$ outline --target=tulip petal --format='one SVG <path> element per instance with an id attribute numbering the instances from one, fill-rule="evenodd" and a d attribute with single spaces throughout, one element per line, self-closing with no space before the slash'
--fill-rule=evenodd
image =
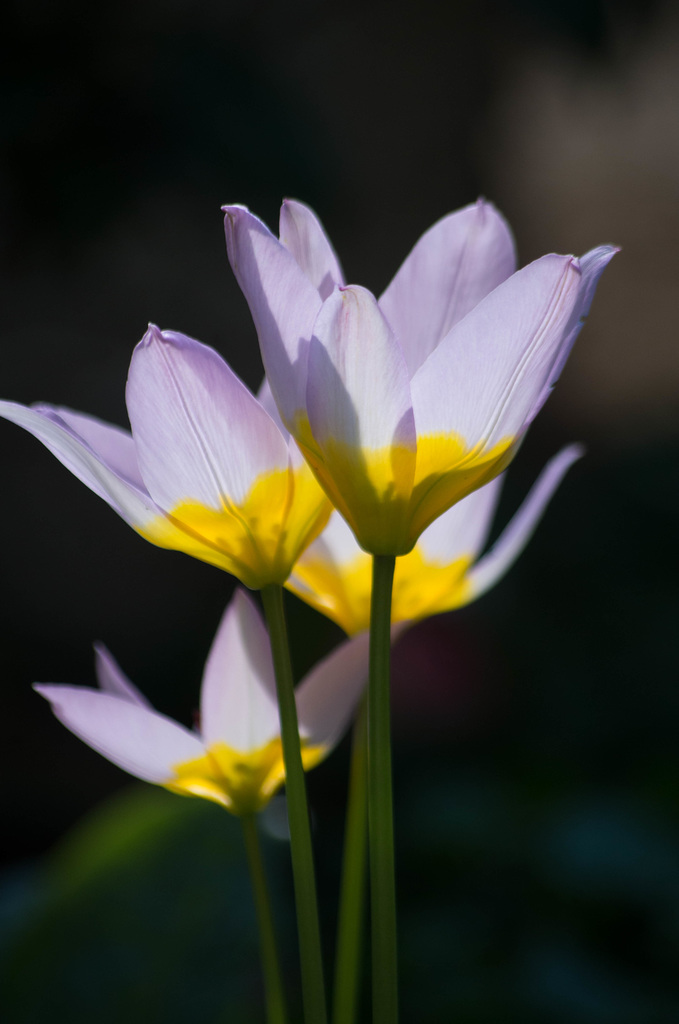
<path id="1" fill-rule="evenodd" d="M 251 393 L 213 349 L 179 333 L 162 332 L 152 325 L 133 353 L 127 388 L 127 402 L 142 475 L 149 491 L 160 506 L 168 511 L 185 502 L 194 502 L 213 509 L 243 503 L 257 477 L 277 469 L 288 470 L 287 446 L 276 426 Z"/>
<path id="2" fill-rule="evenodd" d="M 536 528 L 545 509 L 569 468 L 584 454 L 583 449 L 576 444 L 563 449 L 549 461 L 521 506 L 492 548 L 471 570 L 467 577 L 472 589 L 472 599 L 479 597 L 494 585 L 504 575 L 524 549 Z"/>
<path id="3" fill-rule="evenodd" d="M 373 296 L 365 289 L 354 286 L 335 291 L 325 302 L 317 320 L 309 351 L 307 403 L 311 440 L 307 441 L 303 428 L 299 432 L 299 443 L 335 506 L 343 513 L 363 547 L 376 553 L 399 549 L 403 527 L 403 507 L 410 495 L 415 465 L 416 439 L 406 364 L 400 349 Z"/>
<path id="4" fill-rule="evenodd" d="M 98 683 L 101 690 L 146 708 L 151 708 L 150 703 L 121 670 L 119 666 L 106 647 L 98 643 L 94 645 L 95 651 L 95 669 Z"/>
<path id="5" fill-rule="evenodd" d="M 224 210 L 227 252 L 233 271 L 249 305 L 258 335 L 264 365 L 276 403 L 284 422 L 291 429 L 296 417 L 305 406 L 307 352 L 314 322 L 321 305 L 320 295 L 291 252 L 255 217 L 242 206 L 225 206 Z"/>
<path id="6" fill-rule="evenodd" d="M 44 406 L 40 409 L 34 409 L 15 403 L 2 401 L 0 405 L 0 415 L 29 431 L 51 451 L 59 461 L 96 494 L 104 500 L 129 524 L 136 528 L 143 528 L 145 524 L 159 515 L 159 510 L 148 494 L 120 475 L 81 437 L 74 430 L 59 414 L 59 410 Z M 122 446 L 116 448 L 116 462 L 123 461 L 129 470 L 129 459 L 121 458 L 121 447 L 127 446 L 125 441 Z M 109 427 L 107 436 L 109 442 L 117 432 L 115 428 Z M 71 423 L 81 418 L 76 414 L 68 413 Z M 91 424 L 89 417 L 81 417 Z"/>
<path id="7" fill-rule="evenodd" d="M 256 750 L 278 735 L 280 731 L 273 664 L 268 635 L 260 614 L 253 602 L 242 590 L 237 590 L 222 618 L 206 663 L 201 694 L 201 731 L 207 746 L 220 742 L 233 749 L 245 753 Z"/>
<path id="8" fill-rule="evenodd" d="M 546 256 L 519 271 L 492 292 L 452 329 L 416 373 L 411 383 L 418 436 L 455 433 L 462 439 L 467 449 L 489 448 L 507 438 L 513 439 L 521 432 L 535 400 L 551 377 L 551 371 L 580 293 L 580 274 L 577 263 L 572 257 Z"/>
<path id="9" fill-rule="evenodd" d="M 431 524 L 420 536 L 417 547 L 428 562 L 445 565 L 463 557 L 474 560 L 485 545 L 499 499 L 504 478 L 504 473 L 465 497 L 436 519 Z"/>
<path id="10" fill-rule="evenodd" d="M 507 223 L 490 203 L 479 201 L 453 213 L 434 224 L 418 241 L 379 300 L 379 305 L 401 343 L 411 377 L 445 335 L 490 292 L 516 270 L 516 257 L 513 239 Z"/>
<path id="11" fill-rule="evenodd" d="M 561 373 L 576 339 L 589 312 L 600 276 L 615 254 L 619 251 L 618 247 L 607 245 L 591 250 L 578 260 L 581 276 L 578 300 L 574 306 L 569 324 L 564 332 L 563 338 L 549 376 L 542 390 L 538 395 L 528 416 L 529 424 L 540 410 Z"/>
<path id="12" fill-rule="evenodd" d="M 64 424 L 75 434 L 87 443 L 93 451 L 97 453 L 99 459 L 119 476 L 143 492 L 147 490 L 139 470 L 134 440 L 130 431 L 105 422 L 97 418 L 59 406 L 53 406 L 41 403 L 36 403 L 31 407 L 59 423 Z"/>
<path id="13" fill-rule="evenodd" d="M 365 687 L 368 678 L 369 634 L 364 632 L 339 645 L 332 653 L 316 665 L 295 690 L 301 737 L 306 739 L 311 747 L 320 747 L 326 755 L 336 744 L 343 734 Z"/>
<path id="14" fill-rule="evenodd" d="M 335 286 L 344 285 L 344 277 L 336 254 L 319 220 L 310 208 L 301 202 L 287 199 L 283 202 L 280 213 L 279 239 L 293 255 L 301 268 L 324 300 L 330 295 Z"/>
<path id="15" fill-rule="evenodd" d="M 146 781 L 165 784 L 175 776 L 174 766 L 201 757 L 204 753 L 203 744 L 194 734 L 165 716 L 118 696 L 82 687 L 48 684 L 35 684 L 34 689 L 48 700 L 56 717 L 79 738 L 108 759 L 126 771 Z"/>

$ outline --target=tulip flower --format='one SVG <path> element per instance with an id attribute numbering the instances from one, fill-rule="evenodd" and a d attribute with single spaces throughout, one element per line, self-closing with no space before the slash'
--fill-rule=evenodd
<path id="1" fill-rule="evenodd" d="M 48 405 L 27 406 L 0 401 L 0 415 L 32 432 L 58 459 L 146 539 L 159 546 L 179 550 L 229 571 L 252 589 L 284 581 L 302 550 L 323 529 L 332 508 L 297 448 L 215 350 L 184 335 L 150 326 L 131 358 L 126 398 L 132 433 L 80 413 Z"/>
<path id="2" fill-rule="evenodd" d="M 36 684 L 35 689 L 50 702 L 56 717 L 77 736 L 118 766 L 143 780 L 164 786 L 174 792 L 206 798 L 241 816 L 261 810 L 285 780 L 272 658 L 267 633 L 257 608 L 243 591 L 237 591 L 222 619 L 209 654 L 202 681 L 199 731 L 192 731 L 153 710 L 103 647 L 96 649 L 96 669 L 100 689 L 54 684 Z M 360 635 L 340 645 L 308 674 L 295 691 L 304 768 L 314 767 L 334 748 L 348 723 L 367 678 L 368 635 Z"/>
<path id="3" fill-rule="evenodd" d="M 379 555 L 403 555 L 411 551 L 421 533 L 448 508 L 498 475 L 510 462 L 528 428 L 557 379 L 590 306 L 599 276 L 617 250 L 602 245 L 581 257 L 549 255 L 514 273 L 514 249 L 507 225 L 491 205 L 481 201 L 439 220 L 416 244 L 379 301 L 364 287 L 344 285 L 337 258 L 314 213 L 298 202 L 283 203 L 279 240 L 243 206 L 224 207 L 229 260 L 253 314 L 268 380 L 282 420 L 297 441 L 320 482 L 366 552 Z"/>
<path id="4" fill-rule="evenodd" d="M 571 445 L 550 460 L 521 506 L 489 552 L 479 558 L 488 538 L 504 480 L 504 474 L 467 496 L 441 516 L 424 531 L 412 551 L 396 560 L 390 620 L 394 626 L 454 609 L 475 600 L 496 584 L 512 565 L 530 539 L 546 507 L 566 472 L 583 453 L 577 445 Z M 285 586 L 300 598 L 333 620 L 350 636 L 369 627 L 372 574 L 371 557 L 359 547 L 351 531 L 338 512 L 334 512 L 322 534 L 303 552 Z"/>

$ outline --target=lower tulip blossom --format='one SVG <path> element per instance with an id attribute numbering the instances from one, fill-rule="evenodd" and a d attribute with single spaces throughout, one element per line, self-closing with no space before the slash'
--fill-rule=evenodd
<path id="1" fill-rule="evenodd" d="M 298 203 L 283 204 L 280 241 L 244 207 L 225 206 L 227 249 L 233 270 L 249 304 L 257 330 L 267 377 L 280 414 L 336 508 L 341 512 L 363 549 L 376 555 L 403 555 L 411 551 L 421 533 L 448 508 L 498 475 L 507 466 L 558 377 L 588 311 L 599 277 L 617 249 L 604 245 L 581 257 L 547 255 L 515 273 L 513 245 L 506 225 L 490 205 L 481 202 L 444 218 L 420 239 L 379 301 L 366 288 L 344 285 L 335 253 L 313 213 Z"/>
<path id="2" fill-rule="evenodd" d="M 392 625 L 396 625 L 454 609 L 475 600 L 498 582 L 520 554 L 534 531 L 547 505 L 568 469 L 583 454 L 577 445 L 571 445 L 550 460 L 522 505 L 489 552 L 478 558 L 486 543 L 501 492 L 504 477 L 498 477 L 456 504 L 425 530 L 412 551 L 396 560 L 392 602 Z M 300 598 L 333 620 L 350 635 L 366 630 L 369 626 L 372 579 L 371 557 L 359 547 L 350 529 L 338 513 L 334 512 L 325 530 L 301 556 L 285 586 Z"/>
<path id="3" fill-rule="evenodd" d="M 48 405 L 27 406 L 0 401 L 0 416 L 19 424 L 38 438 L 64 465 L 105 501 L 141 535 L 158 546 L 179 550 L 231 572 L 252 589 L 284 581 L 300 553 L 325 526 L 331 506 L 297 448 L 215 350 L 184 335 L 151 326 L 131 357 L 126 398 L 132 433 L 80 413 Z"/>
<path id="4" fill-rule="evenodd" d="M 219 626 L 205 668 L 201 690 L 199 731 L 192 731 L 152 709 L 103 647 L 96 648 L 96 667 L 100 690 L 58 684 L 36 684 L 35 689 L 50 702 L 56 717 L 77 736 L 119 767 L 143 780 L 164 786 L 174 792 L 206 798 L 241 816 L 260 811 L 285 780 L 273 665 L 267 632 L 257 609 L 245 592 L 237 591 Z M 341 644 L 306 676 L 295 691 L 304 768 L 313 768 L 332 750 L 347 726 L 367 679 L 368 636 L 363 634 Z"/>

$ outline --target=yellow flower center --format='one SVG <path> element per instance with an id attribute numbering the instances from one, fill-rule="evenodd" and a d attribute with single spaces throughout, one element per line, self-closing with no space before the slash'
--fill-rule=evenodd
<path id="1" fill-rule="evenodd" d="M 337 623 L 349 636 L 369 628 L 372 575 L 372 558 L 366 553 L 360 553 L 346 565 L 338 566 L 322 558 L 309 554 L 298 563 L 286 586 L 304 600 Z M 408 554 L 397 558 L 394 579 L 392 601 L 392 623 L 415 620 L 460 606 L 468 602 L 473 596 L 467 574 L 473 562 L 472 556 L 462 556 L 449 564 L 428 561 L 418 546 Z"/>
<path id="2" fill-rule="evenodd" d="M 180 794 L 201 797 L 218 803 L 236 815 L 246 815 L 255 813 L 263 808 L 285 779 L 285 771 L 280 737 L 276 737 L 257 750 L 248 752 L 237 751 L 222 743 L 213 744 L 202 757 L 173 766 L 177 778 L 165 784 L 167 789 Z M 304 768 L 308 770 L 318 764 L 326 752 L 323 747 L 306 745 L 302 740 L 302 759 Z"/>
<path id="3" fill-rule="evenodd" d="M 332 508 L 307 465 L 303 464 L 294 469 L 276 470 L 259 476 L 243 501 L 237 505 L 224 496 L 221 508 L 215 509 L 188 499 L 138 528 L 139 534 L 156 545 L 181 551 L 226 570 L 252 589 L 258 589 L 271 583 L 283 583 L 300 554 L 325 526 Z"/>

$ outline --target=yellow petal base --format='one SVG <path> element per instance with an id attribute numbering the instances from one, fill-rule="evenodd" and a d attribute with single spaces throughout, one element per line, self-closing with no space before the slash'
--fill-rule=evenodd
<path id="1" fill-rule="evenodd" d="M 362 553 L 348 563 L 340 567 L 309 555 L 299 562 L 286 586 L 304 601 L 337 623 L 347 634 L 352 635 L 369 628 L 372 578 L 372 557 L 366 553 Z M 410 553 L 396 559 L 392 599 L 392 623 L 416 620 L 466 604 L 473 598 L 473 589 L 466 576 L 473 562 L 472 557 L 462 557 L 447 565 L 428 561 L 417 546 Z"/>
<path id="2" fill-rule="evenodd" d="M 174 766 L 177 778 L 165 784 L 166 788 L 179 794 L 201 797 L 215 802 L 237 815 L 248 815 L 260 811 L 284 781 L 285 773 L 281 741 L 279 736 L 257 750 L 244 753 L 233 749 L 222 743 L 212 745 L 203 757 Z M 302 755 L 303 767 L 307 770 L 315 766 L 324 757 L 326 750 L 321 747 L 306 746 L 302 741 Z"/>
<path id="3" fill-rule="evenodd" d="M 303 464 L 293 470 L 276 470 L 258 477 L 242 504 L 235 505 L 224 495 L 221 509 L 213 509 L 188 499 L 137 529 L 144 538 L 161 547 L 179 550 L 230 572 L 249 588 L 258 589 L 272 583 L 283 583 L 300 554 L 324 528 L 332 508 L 307 465 Z"/>
<path id="4" fill-rule="evenodd" d="M 396 445 L 378 449 L 365 449 L 331 438 L 320 447 L 312 435 L 308 421 L 299 413 L 294 424 L 298 443 L 321 485 L 348 523 L 361 547 L 372 554 L 404 555 L 410 552 L 424 529 L 444 512 L 472 492 L 490 481 L 507 467 L 516 451 L 517 439 L 507 437 L 489 449 L 481 443 L 471 449 L 460 435 L 442 433 L 417 437 L 417 452 Z"/>

